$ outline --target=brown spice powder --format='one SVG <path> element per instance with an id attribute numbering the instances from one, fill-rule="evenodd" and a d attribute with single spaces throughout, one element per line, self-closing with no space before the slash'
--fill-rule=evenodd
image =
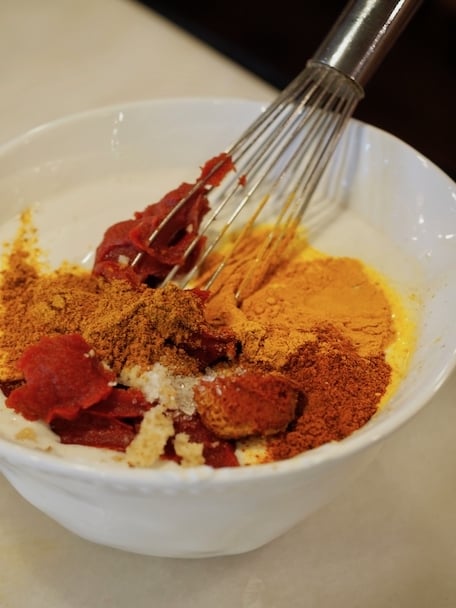
<path id="1" fill-rule="evenodd" d="M 193 344 L 196 335 L 207 326 L 202 310 L 192 293 L 170 285 L 160 289 L 151 289 L 145 286 L 134 287 L 125 281 L 119 280 L 109 282 L 82 271 L 75 274 L 59 270 L 47 274 L 40 273 L 23 250 L 14 250 L 3 273 L 0 295 L 1 316 L 0 321 L 0 346 L 2 357 L 0 364 L 0 381 L 20 380 L 21 374 L 16 368 L 16 362 L 28 346 L 35 343 L 43 336 L 71 333 L 80 333 L 106 363 L 118 374 L 123 367 L 136 365 L 144 369 L 159 361 L 178 373 L 191 375 L 199 372 L 199 362 L 182 348 L 181 344 Z"/>

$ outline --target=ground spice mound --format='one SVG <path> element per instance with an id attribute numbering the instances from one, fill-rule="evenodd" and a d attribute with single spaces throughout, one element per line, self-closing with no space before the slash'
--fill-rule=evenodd
<path id="1" fill-rule="evenodd" d="M 196 408 L 202 419 L 204 424 L 219 437 L 231 439 L 254 435 L 271 435 L 285 430 L 295 417 L 299 399 L 299 391 L 286 377 L 282 377 L 276 374 L 262 374 L 246 372 L 238 375 L 200 381 L 195 390 Z"/>
<path id="2" fill-rule="evenodd" d="M 321 324 L 314 328 L 314 339 L 303 344 L 288 360 L 283 371 L 293 377 L 297 384 L 306 388 L 304 406 L 300 415 L 287 431 L 269 440 L 268 455 L 271 460 L 279 460 L 291 457 L 328 442 L 342 439 L 361 427 L 375 414 L 379 400 L 386 391 L 391 379 L 391 369 L 382 353 L 362 357 L 351 342 L 334 326 Z"/>
<path id="3" fill-rule="evenodd" d="M 27 253 L 20 249 L 14 249 L 3 272 L 0 294 L 1 317 L 0 322 L 0 381 L 9 382 L 22 379 L 22 375 L 16 364 L 26 348 L 45 336 L 79 333 L 94 349 L 99 357 L 117 374 L 125 367 L 138 366 L 144 369 L 159 361 L 180 374 L 195 374 L 208 363 L 220 356 L 232 357 L 237 346 L 230 331 L 212 329 L 204 318 L 201 295 L 190 290 L 184 291 L 173 285 L 158 289 L 151 289 L 144 285 L 134 286 L 126 280 L 117 279 L 110 282 L 84 271 L 72 272 L 58 269 L 49 273 L 41 272 Z M 205 348 L 201 335 L 211 339 L 211 350 Z"/>
<path id="4" fill-rule="evenodd" d="M 53 429 L 60 432 L 63 441 L 123 450 L 130 466 L 152 466 L 161 458 L 172 459 L 186 467 L 204 463 L 214 466 L 238 466 L 235 450 L 242 450 L 242 440 L 258 439 L 264 449 L 257 463 L 289 458 L 330 441 L 339 441 L 361 427 L 375 414 L 391 383 L 392 371 L 385 354 L 397 337 L 392 306 L 380 280 L 357 259 L 330 256 L 310 250 L 305 240 L 297 236 L 279 253 L 254 289 L 246 290 L 240 300 L 236 296 L 265 238 L 260 230 L 244 239 L 209 293 L 198 286 L 184 290 L 173 284 L 156 288 L 120 277 L 119 273 L 109 276 L 63 265 L 56 270 L 46 270 L 37 261 L 36 251 L 22 231 L 10 248 L 5 260 L 0 291 L 0 382 L 6 394 L 24 381 L 19 362 L 28 348 L 45 338 L 79 334 L 95 357 L 118 379 L 117 392 L 125 389 L 119 378 L 132 380 L 127 390 L 141 390 L 147 407 L 142 405 L 133 421 L 118 415 L 119 407 L 111 402 L 108 422 L 106 405 L 97 404 L 78 418 L 75 432 L 70 423 L 53 422 Z M 206 274 L 220 257 L 214 253 L 206 262 Z M 151 378 L 161 378 L 159 389 L 149 387 Z M 97 420 L 97 428 L 89 428 L 91 419 Z M 101 436 L 106 425 L 111 435 Z M 185 392 L 185 406 L 178 401 Z"/>

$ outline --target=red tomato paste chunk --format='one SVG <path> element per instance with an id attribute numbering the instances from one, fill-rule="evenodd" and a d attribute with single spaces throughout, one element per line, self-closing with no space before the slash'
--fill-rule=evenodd
<path id="1" fill-rule="evenodd" d="M 80 410 L 88 408 L 106 398 L 110 394 L 115 377 L 113 373 L 107 370 L 95 356 L 91 348 L 81 336 L 77 334 L 44 337 L 37 343 L 27 348 L 17 363 L 25 378 L 25 384 L 12 391 L 6 400 L 6 404 L 29 420 L 42 420 L 48 423 L 58 416 L 70 420 L 75 418 Z"/>
<path id="2" fill-rule="evenodd" d="M 135 427 L 118 419 L 98 414 L 89 410 L 84 410 L 79 413 L 76 419 L 71 421 L 60 418 L 56 418 L 51 422 L 50 427 L 52 431 L 59 435 L 61 443 L 83 445 L 91 447 L 111 449 L 118 451 L 124 451 L 133 439 L 136 434 Z"/>
<path id="3" fill-rule="evenodd" d="M 81 410 L 73 420 L 68 420 L 58 417 L 54 418 L 50 424 L 51 430 L 57 434 L 63 444 L 75 444 L 120 451 L 124 451 L 136 435 L 145 412 L 153 405 L 146 401 L 141 391 L 134 388 L 120 388 L 114 387 L 106 399 L 85 410 Z"/>
<path id="4" fill-rule="evenodd" d="M 207 195 L 211 189 L 219 184 L 228 171 L 233 170 L 234 166 L 229 155 L 224 153 L 209 160 L 202 168 L 200 177 L 195 184 L 184 183 L 164 196 L 161 200 L 148 206 L 141 212 L 136 212 L 133 219 L 122 221 L 109 227 L 96 251 L 93 273 L 109 279 L 124 278 L 134 284 L 146 282 L 151 286 L 158 284 L 175 266 L 179 266 L 179 274 L 186 274 L 194 266 L 204 246 L 206 239 L 198 234 L 201 221 L 210 208 Z M 142 254 L 141 259 L 134 266 L 130 265 L 138 253 Z M 153 241 L 149 244 L 149 237 L 159 228 Z M 186 251 L 191 245 L 193 249 L 187 256 Z"/>

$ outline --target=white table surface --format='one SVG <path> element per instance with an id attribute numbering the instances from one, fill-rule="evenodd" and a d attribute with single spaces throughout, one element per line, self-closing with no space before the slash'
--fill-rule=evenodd
<path id="1" fill-rule="evenodd" d="M 4 479 L 0 479 L 0 608 L 196 607 L 201 608 L 291 608 L 295 607 L 380 608 L 455 608 L 456 596 L 456 374 L 420 414 L 388 440 L 381 453 L 360 479 L 334 502 L 270 545 L 245 555 L 201 560 L 178 560 L 139 556 L 91 544 L 64 530 L 21 499 Z M 267 100 L 274 95 L 273 89 L 154 13 L 124 0 L 0 0 L 0 143 L 40 123 L 87 108 L 138 99 L 195 96 L 225 96 Z"/>

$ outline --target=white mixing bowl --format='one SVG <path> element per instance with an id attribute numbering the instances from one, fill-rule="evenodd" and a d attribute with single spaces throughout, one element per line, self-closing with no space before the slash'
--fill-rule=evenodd
<path id="1" fill-rule="evenodd" d="M 329 253 L 358 256 L 388 276 L 393 286 L 405 295 L 414 293 L 419 304 L 417 345 L 407 374 L 388 404 L 368 424 L 343 441 L 328 444 L 287 461 L 250 467 L 213 469 L 206 467 L 173 470 L 129 469 L 98 463 L 84 456 L 91 449 L 79 448 L 72 457 L 39 451 L 15 441 L 0 427 L 0 469 L 16 489 L 31 503 L 72 532 L 97 543 L 154 556 L 195 557 L 236 554 L 259 547 L 291 528 L 332 498 L 358 475 L 375 455 L 380 443 L 428 403 L 455 366 L 456 328 L 454 317 L 456 298 L 456 185 L 431 162 L 396 138 L 373 127 L 352 120 L 318 196 L 330 203 L 331 215 L 314 225 L 310 234 L 316 245 Z M 41 243 L 55 265 L 66 259 L 91 264 L 94 249 L 107 225 L 125 218 L 185 180 L 193 181 L 204 161 L 227 147 L 261 110 L 261 103 L 224 99 L 180 99 L 144 102 L 97 110 L 44 125 L 0 148 L 0 238 L 3 242 L 15 233 L 19 211 L 33 205 Z"/>

